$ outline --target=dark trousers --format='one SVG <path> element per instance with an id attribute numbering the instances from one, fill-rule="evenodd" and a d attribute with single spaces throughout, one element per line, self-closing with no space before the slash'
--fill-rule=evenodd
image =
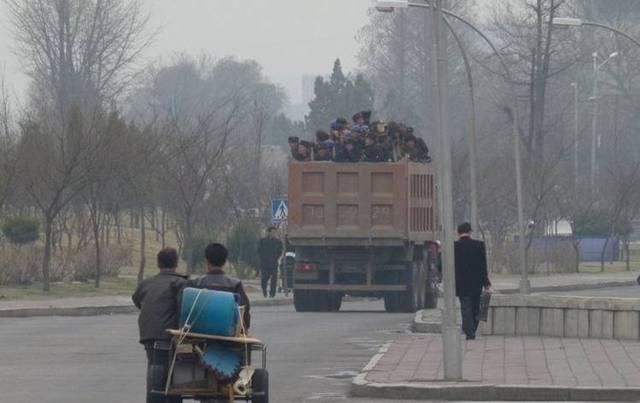
<path id="1" fill-rule="evenodd" d="M 476 332 L 479 324 L 478 316 L 480 308 L 480 295 L 464 296 L 460 296 L 459 298 L 461 306 L 462 326 L 463 332 L 469 337 L 475 337 Z"/>
<path id="2" fill-rule="evenodd" d="M 165 389 L 169 366 L 169 342 L 149 342 L 144 344 L 148 362 L 147 373 L 147 392 L 146 403 L 181 403 L 182 399 L 178 397 L 172 397 L 166 396 L 161 393 L 151 393 L 154 391 L 163 392 Z"/>
<path id="3" fill-rule="evenodd" d="M 270 285 L 269 290 L 269 295 L 273 297 L 276 295 L 277 283 L 277 267 L 263 267 L 261 271 L 261 286 L 265 297 L 267 293 L 267 286 Z"/>

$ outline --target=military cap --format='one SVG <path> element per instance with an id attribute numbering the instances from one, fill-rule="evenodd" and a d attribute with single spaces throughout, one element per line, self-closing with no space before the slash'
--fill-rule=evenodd
<path id="1" fill-rule="evenodd" d="M 322 130 L 318 130 L 317 132 L 316 130 L 316 140 L 320 142 L 321 142 L 325 141 L 329 139 L 329 134 Z"/>

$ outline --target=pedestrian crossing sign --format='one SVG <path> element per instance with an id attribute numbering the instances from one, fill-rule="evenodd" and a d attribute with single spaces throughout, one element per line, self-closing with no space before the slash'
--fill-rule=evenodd
<path id="1" fill-rule="evenodd" d="M 288 218 L 288 199 L 272 199 L 272 224 L 279 224 L 287 222 Z"/>

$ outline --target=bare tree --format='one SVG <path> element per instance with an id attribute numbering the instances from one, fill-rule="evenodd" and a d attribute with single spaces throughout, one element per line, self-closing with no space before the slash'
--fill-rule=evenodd
<path id="1" fill-rule="evenodd" d="M 543 159 L 545 154 L 545 143 L 547 135 L 550 131 L 545 119 L 548 111 L 547 103 L 550 98 L 549 86 L 552 79 L 568 69 L 580 56 L 575 49 L 575 37 L 569 35 L 557 36 L 551 20 L 570 5 L 566 0 L 523 0 L 516 2 L 504 2 L 495 11 L 489 27 L 502 43 L 503 50 L 507 55 L 509 61 L 513 66 L 517 83 L 527 89 L 529 101 L 529 121 L 525 144 L 529 155 L 538 159 Z"/>
<path id="2" fill-rule="evenodd" d="M 140 0 L 60 0 L 50 1 L 4 0 L 9 10 L 17 44 L 17 53 L 27 65 L 31 76 L 41 87 L 43 91 L 57 107 L 61 117 L 67 116 L 72 105 L 83 105 L 83 101 L 110 99 L 121 92 L 133 77 L 133 66 L 142 52 L 150 43 L 151 37 L 145 34 L 149 16 L 142 10 Z"/>
<path id="3" fill-rule="evenodd" d="M 32 116 L 23 126 L 24 138 L 21 145 L 21 159 L 39 161 L 23 167 L 25 188 L 45 218 L 45 251 L 42 266 L 45 292 L 49 290 L 49 270 L 54 222 L 63 208 L 92 181 L 85 168 L 99 152 L 99 142 L 94 140 L 96 119 L 102 113 L 105 105 L 113 101 L 131 80 L 134 63 L 151 40 L 144 33 L 148 18 L 141 8 L 139 1 L 111 0 L 61 0 L 49 1 L 5 0 L 10 13 L 19 55 L 25 63 L 32 78 L 31 104 Z"/>

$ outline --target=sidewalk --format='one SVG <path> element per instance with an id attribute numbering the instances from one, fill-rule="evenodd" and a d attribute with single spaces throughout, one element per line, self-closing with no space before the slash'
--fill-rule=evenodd
<path id="1" fill-rule="evenodd" d="M 632 286 L 637 285 L 638 272 L 620 272 L 616 273 L 570 274 L 546 276 L 534 276 L 530 277 L 532 293 L 536 293 L 556 291 L 565 291 Z M 442 309 L 425 309 L 416 312 L 412 325 L 412 331 L 419 333 L 441 333 Z M 514 294 L 519 292 L 519 276 L 492 277 L 492 287 L 496 293 L 507 294 Z M 442 299 L 438 300 L 438 308 L 442 308 Z M 458 322 L 461 324 L 460 313 L 457 308 Z"/>
<path id="2" fill-rule="evenodd" d="M 629 286 L 636 285 L 639 273 L 636 271 L 625 272 L 606 273 L 585 273 L 545 275 L 538 275 L 529 277 L 532 292 L 541 292 L 588 289 L 597 288 L 605 288 L 619 286 Z M 502 293 L 515 293 L 519 292 L 519 284 L 521 276 L 491 276 L 493 289 Z"/>
<path id="3" fill-rule="evenodd" d="M 533 337 L 508 337 L 496 336 L 482 337 L 473 341 L 465 341 L 463 380 L 458 382 L 443 381 L 442 339 L 440 334 L 402 335 L 380 351 L 353 381 L 351 391 L 353 396 L 383 399 L 448 400 L 572 400 L 590 401 L 640 400 L 640 343 L 610 340 Z"/>
<path id="4" fill-rule="evenodd" d="M 95 297 L 77 297 L 23 300 L 0 300 L 0 317 L 22 317 L 45 316 L 85 316 L 119 314 L 124 314 L 137 312 L 137 308 L 133 304 L 129 296 L 97 296 Z M 266 306 L 287 305 L 292 303 L 292 294 L 287 297 L 279 293 L 275 298 L 265 300 L 262 293 L 248 290 L 248 295 L 252 306 Z"/>

